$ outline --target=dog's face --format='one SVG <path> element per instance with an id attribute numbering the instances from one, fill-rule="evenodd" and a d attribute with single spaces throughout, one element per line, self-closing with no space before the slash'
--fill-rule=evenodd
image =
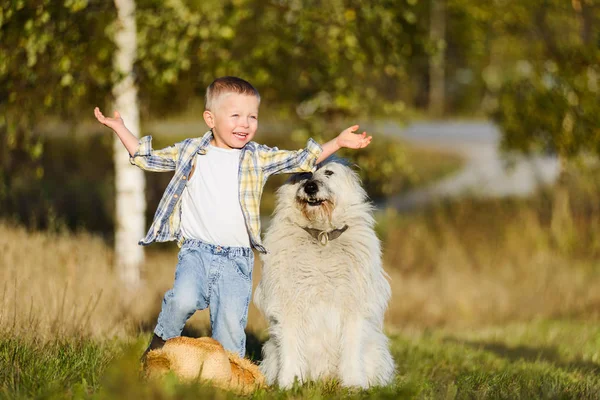
<path id="1" fill-rule="evenodd" d="M 314 173 L 302 173 L 293 175 L 278 191 L 278 213 L 285 212 L 297 223 L 301 225 L 309 225 L 315 227 L 330 225 L 336 225 L 336 220 L 343 218 L 344 210 L 353 205 L 365 202 L 367 198 L 366 194 L 360 183 L 358 175 L 348 166 L 338 160 L 325 160 Z"/>

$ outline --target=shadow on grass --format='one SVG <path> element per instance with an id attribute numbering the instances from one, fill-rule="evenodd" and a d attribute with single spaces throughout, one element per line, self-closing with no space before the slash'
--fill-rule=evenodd
<path id="1" fill-rule="evenodd" d="M 510 360 L 512 362 L 520 361 L 533 362 L 547 362 L 559 368 L 569 370 L 578 370 L 583 372 L 596 374 L 600 373 L 600 365 L 593 362 L 578 359 L 571 361 L 564 361 L 557 350 L 555 348 L 541 347 L 518 346 L 510 347 L 503 343 L 499 342 L 487 342 L 467 341 L 451 338 L 446 338 L 444 342 L 467 346 L 477 350 L 481 350 L 493 353 L 500 357 Z"/>

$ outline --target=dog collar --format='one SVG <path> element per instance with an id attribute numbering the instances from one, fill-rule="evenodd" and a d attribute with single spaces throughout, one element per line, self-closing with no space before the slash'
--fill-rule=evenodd
<path id="1" fill-rule="evenodd" d="M 323 246 L 326 246 L 330 240 L 333 240 L 337 238 L 344 232 L 348 229 L 348 225 L 345 225 L 344 227 L 330 231 L 319 230 L 313 228 L 301 227 L 306 231 Z"/>

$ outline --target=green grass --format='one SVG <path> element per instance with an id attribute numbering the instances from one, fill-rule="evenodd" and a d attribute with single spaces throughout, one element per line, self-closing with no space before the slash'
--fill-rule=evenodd
<path id="1" fill-rule="evenodd" d="M 106 343 L 98 343 L 93 341 L 73 338 L 47 343 L 5 335 L 0 341 L 0 397 L 20 399 L 58 396 L 68 398 L 80 393 L 91 393 L 98 390 L 100 377 L 110 361 L 120 356 L 119 347 L 114 344 Z"/>
<path id="2" fill-rule="evenodd" d="M 600 393 L 599 364 L 593 360 L 597 360 L 600 329 L 584 322 L 547 321 L 527 324 L 518 324 L 487 331 L 463 332 L 431 332 L 413 340 L 396 338 L 393 349 L 397 360 L 402 360 L 398 373 L 408 380 L 415 382 L 420 389 L 419 395 L 428 398 L 589 398 L 597 398 Z"/>
<path id="3" fill-rule="evenodd" d="M 287 392 L 272 388 L 255 392 L 251 397 L 257 399 L 379 398 L 384 399 L 407 398 L 460 399 L 486 398 L 517 399 L 549 398 L 572 399 L 596 399 L 600 394 L 600 327 L 593 323 L 581 321 L 546 321 L 513 324 L 502 327 L 473 330 L 436 330 L 398 333 L 391 335 L 391 348 L 397 364 L 397 377 L 391 386 L 364 391 L 344 389 L 335 382 L 320 382 L 295 387 Z M 58 342 L 44 343 L 4 335 L 0 342 L 0 396 L 4 398 L 154 398 L 159 399 L 190 398 L 235 398 L 233 394 L 217 390 L 201 384 L 182 384 L 172 379 L 161 383 L 140 381 L 137 360 L 146 340 L 145 335 L 137 340 L 104 342 L 100 343 L 85 338 L 71 338 Z"/>

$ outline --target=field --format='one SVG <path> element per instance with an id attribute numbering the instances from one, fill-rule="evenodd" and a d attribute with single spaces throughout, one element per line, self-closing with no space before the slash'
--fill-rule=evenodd
<path id="1" fill-rule="evenodd" d="M 285 392 L 272 389 L 255 393 L 254 398 L 528 398 L 597 398 L 600 394 L 600 213 L 598 168 L 568 171 L 556 187 L 542 191 L 534 199 L 482 200 L 466 199 L 444 203 L 412 215 L 387 212 L 378 215 L 378 232 L 384 244 L 384 266 L 390 274 L 393 296 L 385 321 L 398 371 L 394 385 L 365 391 L 348 391 L 331 382 L 304 386 Z M 137 360 L 151 334 L 163 294 L 171 283 L 177 253 L 172 249 L 148 250 L 144 272 L 145 286 L 134 294 L 119 285 L 111 268 L 113 254 L 110 246 L 98 237 L 84 233 L 28 231 L 18 225 L 0 224 L 0 305 L 0 398 L 222 398 L 234 396 L 205 386 L 179 384 L 172 380 L 161 386 L 139 381 Z M 259 361 L 261 344 L 266 338 L 266 324 L 255 308 L 251 308 L 248 327 L 249 355 Z M 194 337 L 208 334 L 207 315 L 197 312 L 183 333 Z M 255 266 L 255 284 L 260 277 L 260 265 Z"/>
<path id="2" fill-rule="evenodd" d="M 515 323 L 500 327 L 472 330 L 435 329 L 392 334 L 392 351 L 397 363 L 398 376 L 392 386 L 364 391 L 355 391 L 340 388 L 335 381 L 296 387 L 289 391 L 273 389 L 257 391 L 252 397 L 258 399 L 282 398 L 307 399 L 332 398 L 437 398 L 444 399 L 499 398 L 513 399 L 552 398 L 595 399 L 600 391 L 600 383 L 598 362 L 600 329 L 597 324 L 580 321 L 536 321 L 527 323 Z M 220 392 L 201 384 L 186 385 L 171 381 L 161 385 L 139 381 L 137 371 L 139 353 L 144 344 L 141 339 L 115 340 L 97 342 L 91 339 L 70 337 L 48 343 L 28 339 L 3 337 L 0 341 L 0 360 L 1 398 L 154 398 L 158 399 L 191 398 L 234 398 L 232 394 Z"/>

